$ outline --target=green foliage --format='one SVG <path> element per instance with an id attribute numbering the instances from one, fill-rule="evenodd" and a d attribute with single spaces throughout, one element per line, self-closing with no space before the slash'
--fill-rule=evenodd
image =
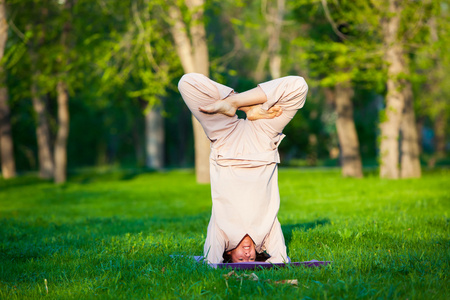
<path id="1" fill-rule="evenodd" d="M 36 168 L 37 153 L 30 87 L 33 80 L 38 83 L 38 94 L 46 101 L 53 135 L 56 128 L 56 84 L 63 74 L 70 87 L 71 127 L 68 146 L 70 167 L 110 163 L 136 166 L 138 150 L 143 148 L 144 112 L 163 103 L 167 135 L 166 144 L 167 164 L 171 166 L 189 166 L 193 159 L 192 133 L 186 129 L 190 126 L 189 113 L 184 106 L 175 87 L 183 72 L 173 45 L 170 28 L 173 22 L 168 16 L 169 5 L 174 3 L 180 7 L 189 30 L 191 16 L 183 0 L 171 1 L 156 0 L 108 1 L 76 0 L 72 12 L 64 12 L 60 1 L 8 0 L 9 32 L 4 61 L 8 76 L 7 83 L 9 91 L 17 166 L 19 170 L 32 170 Z M 336 84 L 351 83 L 355 90 L 354 103 L 356 124 L 363 156 L 369 160 L 376 157 L 377 118 L 387 79 L 381 25 L 386 15 L 386 1 L 326 1 L 331 19 L 345 38 L 338 36 L 326 16 L 323 1 L 314 0 L 286 1 L 283 27 L 280 37 L 282 61 L 282 75 L 299 75 L 305 77 L 310 87 L 306 105 L 288 126 L 285 133 L 293 138 L 284 140 L 280 147 L 281 155 L 287 159 L 305 160 L 307 156 L 314 155 L 322 160 L 329 160 L 329 150 L 337 146 L 336 130 L 334 126 L 335 117 L 330 110 L 330 101 L 325 101 L 324 88 L 332 89 Z M 450 96 L 450 56 L 446 50 L 449 44 L 449 7 L 445 1 L 403 1 L 401 36 L 411 70 L 401 76 L 413 83 L 417 119 L 429 127 L 444 111 L 449 121 L 450 107 L 446 101 Z M 233 87 L 239 92 L 255 87 L 255 71 L 268 45 L 268 7 L 276 7 L 276 1 L 223 1 L 215 0 L 204 3 L 205 17 L 212 79 Z M 68 47 L 61 47 L 61 35 L 66 20 L 71 21 Z M 262 71 L 262 80 L 270 79 L 267 60 Z M 310 133 L 318 137 L 318 145 L 312 145 L 309 141 Z"/>
<path id="2" fill-rule="evenodd" d="M 301 53 L 302 59 L 308 61 L 311 79 L 315 81 L 320 85 L 326 87 L 333 87 L 337 84 L 351 82 L 363 85 L 368 89 L 373 89 L 383 83 L 382 53 L 378 35 L 373 35 L 377 30 L 379 16 L 373 12 L 371 7 L 365 1 L 351 2 L 331 2 L 327 5 L 331 20 L 327 20 L 322 1 L 306 1 L 297 3 L 295 11 L 298 22 L 306 25 L 307 32 L 300 35 L 293 42 L 304 49 Z M 333 25 L 337 27 L 332 31 Z"/>
<path id="3" fill-rule="evenodd" d="M 316 259 L 334 261 L 328 268 L 288 268 L 277 270 L 238 271 L 239 274 L 255 272 L 260 281 L 226 279 L 222 276 L 230 270 L 215 270 L 205 265 L 195 263 L 186 257 L 170 258 L 170 254 L 185 255 L 201 255 L 211 208 L 209 185 L 196 185 L 193 171 L 179 171 L 160 173 L 143 173 L 138 170 L 87 169 L 70 175 L 68 183 L 60 186 L 28 176 L 6 181 L 0 178 L 0 297 L 5 299 L 49 297 L 66 299 L 95 297 L 116 299 L 145 298 L 195 298 L 201 296 L 212 298 L 288 298 L 337 299 L 346 298 L 421 299 L 425 298 L 446 299 L 450 296 L 448 272 L 450 266 L 449 229 L 450 197 L 447 186 L 450 175 L 447 169 L 425 173 L 422 179 L 393 181 L 381 180 L 372 172 L 366 173 L 365 179 L 342 179 L 338 170 L 315 170 L 281 169 L 279 176 L 281 203 L 279 216 L 291 259 L 297 261 Z M 273 283 L 284 279 L 298 279 L 298 287 Z M 47 279 L 48 295 L 44 283 Z"/>

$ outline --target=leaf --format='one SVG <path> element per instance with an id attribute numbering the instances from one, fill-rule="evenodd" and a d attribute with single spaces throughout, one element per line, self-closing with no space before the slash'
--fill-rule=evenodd
<path id="1" fill-rule="evenodd" d="M 258 276 L 254 273 L 250 273 L 252 274 L 243 274 L 243 277 L 245 277 L 249 279 L 254 281 L 258 281 L 259 280 Z"/>
<path id="2" fill-rule="evenodd" d="M 225 274 L 222 275 L 226 278 L 224 279 L 228 279 L 234 275 L 237 276 L 235 272 L 236 271 L 230 271 L 229 273 Z"/>
<path id="3" fill-rule="evenodd" d="M 289 284 L 294 286 L 298 286 L 298 280 L 296 279 L 292 279 L 290 280 L 286 280 L 276 281 L 273 283 L 278 284 Z"/>
<path id="4" fill-rule="evenodd" d="M 235 277 L 237 281 L 238 280 L 242 280 L 247 279 L 245 280 L 259 281 L 259 277 L 254 273 L 248 274 L 243 273 L 242 275 L 238 275 L 235 271 L 230 271 L 230 272 L 226 274 L 222 274 L 225 279 L 227 287 L 228 285 L 228 281 L 231 277 Z M 289 284 L 294 286 L 298 286 L 298 280 L 296 279 L 290 279 L 292 280 L 287 280 L 273 281 L 274 284 Z M 269 278 L 268 280 L 264 281 L 270 283 L 272 282 Z"/>

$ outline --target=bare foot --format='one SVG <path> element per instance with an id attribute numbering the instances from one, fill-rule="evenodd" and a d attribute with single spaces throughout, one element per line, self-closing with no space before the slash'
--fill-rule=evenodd
<path id="1" fill-rule="evenodd" d="M 209 105 L 199 107 L 199 111 L 210 114 L 220 113 L 231 117 L 235 115 L 237 108 L 233 106 L 228 102 L 224 100 L 219 100 Z"/>
<path id="2" fill-rule="evenodd" d="M 247 116 L 247 119 L 252 121 L 260 119 L 272 119 L 277 117 L 281 115 L 282 111 L 281 107 L 276 105 L 270 108 L 266 111 L 267 110 L 262 109 L 262 105 L 259 104 L 254 106 L 238 108 L 241 110 L 245 112 Z"/>

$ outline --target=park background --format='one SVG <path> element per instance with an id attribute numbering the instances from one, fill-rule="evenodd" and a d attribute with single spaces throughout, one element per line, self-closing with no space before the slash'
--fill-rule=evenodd
<path id="1" fill-rule="evenodd" d="M 378 0 L 362 1 L 312 0 L 212 1 L 107 0 L 0 0 L 0 160 L 3 174 L 0 180 L 0 297 L 90 297 L 97 295 L 113 298 L 141 297 L 207 297 L 289 295 L 314 298 L 417 298 L 428 297 L 445 299 L 448 295 L 449 239 L 448 138 L 450 105 L 449 5 L 447 1 Z M 306 103 L 283 132 L 287 135 L 279 147 L 282 162 L 280 171 L 281 205 L 279 216 L 293 260 L 333 260 L 334 266 L 318 270 L 290 269 L 279 271 L 261 271 L 259 282 L 225 281 L 220 273 L 182 259 L 167 258 L 170 253 L 200 255 L 210 211 L 209 183 L 209 143 L 181 99 L 176 85 L 183 73 L 199 72 L 240 92 L 254 87 L 257 83 L 288 75 L 303 76 L 310 86 Z M 296 288 L 273 282 L 294 277 L 302 283 Z"/>

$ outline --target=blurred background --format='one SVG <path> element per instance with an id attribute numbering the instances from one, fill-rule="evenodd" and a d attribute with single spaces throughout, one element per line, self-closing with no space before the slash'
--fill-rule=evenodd
<path id="1" fill-rule="evenodd" d="M 285 130 L 286 137 L 279 147 L 282 165 L 297 167 L 341 167 L 343 176 L 362 177 L 364 168 L 376 169 L 383 178 L 420 177 L 423 169 L 450 165 L 449 149 L 450 43 L 449 5 L 447 1 L 429 0 L 359 0 L 355 1 L 333 0 L 209 0 L 129 0 L 0 0 L 0 141 L 2 176 L 7 179 L 32 171 L 42 177 L 64 183 L 71 171 L 86 167 L 111 166 L 157 170 L 196 167 L 198 182 L 208 182 L 208 142 L 193 120 L 177 89 L 177 82 L 184 73 L 194 72 L 201 73 L 240 92 L 254 87 L 257 83 L 288 75 L 302 75 L 310 85 L 306 103 Z"/>

